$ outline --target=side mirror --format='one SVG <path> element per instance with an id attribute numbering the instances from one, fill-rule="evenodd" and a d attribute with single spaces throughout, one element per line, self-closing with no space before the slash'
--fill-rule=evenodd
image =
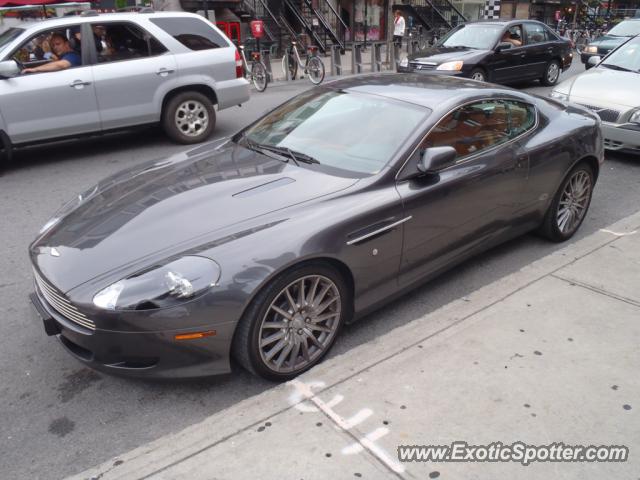
<path id="1" fill-rule="evenodd" d="M 453 164 L 457 156 L 457 152 L 453 147 L 447 146 L 435 147 L 428 148 L 424 151 L 418 164 L 418 170 L 423 173 L 434 173 Z"/>
<path id="2" fill-rule="evenodd" d="M 513 48 L 513 44 L 509 42 L 500 42 L 495 49 L 496 53 Z"/>
<path id="3" fill-rule="evenodd" d="M 591 66 L 595 66 L 601 61 L 601 57 L 596 55 L 597 56 L 592 56 L 588 59 L 587 63 Z"/>
<path id="4" fill-rule="evenodd" d="M 7 78 L 15 76 L 19 74 L 21 70 L 15 60 L 8 60 L 0 62 L 0 78 Z"/>

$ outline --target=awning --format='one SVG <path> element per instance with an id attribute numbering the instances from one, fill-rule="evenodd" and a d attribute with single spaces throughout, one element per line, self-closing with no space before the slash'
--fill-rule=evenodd
<path id="1" fill-rule="evenodd" d="M 58 0 L 0 0 L 0 6 L 5 8 L 10 7 L 22 7 L 27 6 L 32 7 L 51 6 L 55 5 L 62 6 L 69 6 L 63 3 Z M 89 3 L 89 0 L 86 1 L 72 2 L 73 4 L 78 3 Z"/>

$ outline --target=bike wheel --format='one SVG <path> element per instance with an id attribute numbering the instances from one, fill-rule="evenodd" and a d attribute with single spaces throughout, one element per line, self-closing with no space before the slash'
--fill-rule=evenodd
<path id="1" fill-rule="evenodd" d="M 306 69 L 309 76 L 311 82 L 316 85 L 320 84 L 323 80 L 325 75 L 325 70 L 324 63 L 317 57 L 310 57 L 309 61 Z"/>
<path id="2" fill-rule="evenodd" d="M 267 87 L 268 80 L 268 76 L 267 71 L 265 65 L 261 62 L 253 62 L 251 72 L 252 81 L 255 87 L 259 92 L 263 92 Z"/>

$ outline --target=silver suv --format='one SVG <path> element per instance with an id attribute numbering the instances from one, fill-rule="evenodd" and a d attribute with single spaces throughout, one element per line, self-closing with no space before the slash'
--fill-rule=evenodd
<path id="1" fill-rule="evenodd" d="M 13 28 L 0 35 L 0 135 L 5 151 L 11 152 L 12 146 L 130 127 L 135 125 L 160 123 L 168 136 L 177 142 L 187 144 L 201 142 L 209 137 L 215 125 L 215 104 L 218 110 L 240 104 L 249 99 L 249 84 L 243 77 L 242 64 L 235 46 L 213 25 L 198 15 L 179 12 L 98 14 L 92 12 L 85 16 L 59 18 L 36 23 L 24 28 Z"/>

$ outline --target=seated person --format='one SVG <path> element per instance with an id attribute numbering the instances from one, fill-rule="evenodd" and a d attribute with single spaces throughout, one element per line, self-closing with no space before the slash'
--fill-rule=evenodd
<path id="1" fill-rule="evenodd" d="M 80 55 L 72 49 L 68 40 L 62 33 L 53 33 L 50 38 L 49 43 L 57 60 L 53 60 L 48 63 L 32 68 L 27 68 L 22 70 L 22 74 L 28 73 L 45 72 L 49 72 L 63 70 L 73 66 L 80 66 L 82 63 Z"/>
<path id="2" fill-rule="evenodd" d="M 513 46 L 518 47 L 522 45 L 522 42 L 514 37 L 512 33 L 508 30 L 504 33 L 504 34 L 500 42 L 504 42 L 511 43 Z"/>

